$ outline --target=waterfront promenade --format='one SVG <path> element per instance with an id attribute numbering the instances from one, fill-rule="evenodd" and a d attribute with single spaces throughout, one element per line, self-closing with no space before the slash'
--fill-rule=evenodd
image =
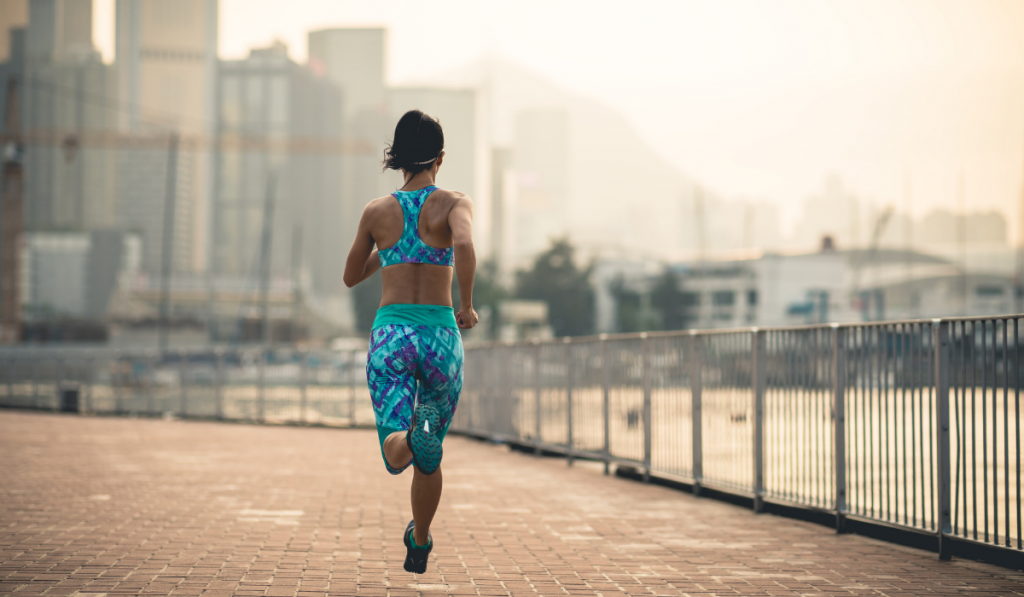
<path id="1" fill-rule="evenodd" d="M 91 595 L 536 595 L 734 595 L 738 596 L 855 595 L 1024 595 L 1024 574 L 976 562 L 940 562 L 934 554 L 853 535 L 837 535 L 829 528 L 773 516 L 655 486 L 603 475 L 599 466 L 516 454 L 503 447 L 454 436 L 446 442 L 445 493 L 432 531 L 436 544 L 427 575 L 404 573 L 401 533 L 409 519 L 409 474 L 394 479 L 384 470 L 373 430 L 257 425 L 117 417 L 87 417 L 0 410 L 0 594 Z"/>

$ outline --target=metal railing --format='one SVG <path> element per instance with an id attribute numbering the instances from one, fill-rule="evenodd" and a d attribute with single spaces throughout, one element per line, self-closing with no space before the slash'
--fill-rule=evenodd
<path id="1" fill-rule="evenodd" d="M 1020 413 L 1021 359 L 1020 316 L 1007 316 L 780 328 L 635 334 L 482 345 L 467 350 L 467 378 L 453 428 L 547 452 L 633 466 L 647 478 L 652 475 L 689 482 L 697 493 L 704 487 L 749 497 L 758 511 L 768 502 L 833 513 L 840 531 L 852 520 L 935 535 L 942 558 L 958 553 L 980 546 L 995 547 L 1020 555 L 1022 548 Z"/>
<path id="2" fill-rule="evenodd" d="M 851 521 L 875 523 L 936 536 L 941 558 L 977 545 L 1022 555 L 1020 446 L 1021 316 L 717 331 L 691 331 L 559 339 L 551 341 L 483 344 L 466 348 L 466 379 L 453 430 L 565 455 L 569 463 L 580 457 L 634 467 L 644 475 L 683 480 L 699 492 L 703 488 L 749 497 L 757 511 L 776 503 L 832 514 L 840 531 Z M 0 349 L 0 406 L 106 413 L 200 417 L 259 422 L 367 426 L 375 423 L 365 379 L 366 352 L 255 348 L 156 352 L 34 348 Z"/>
<path id="3" fill-rule="evenodd" d="M 5 349 L 0 352 L 0 406 L 147 416 L 199 417 L 265 423 L 320 424 L 342 426 L 374 425 L 374 416 L 365 379 L 365 352 L 361 350 L 341 351 L 307 351 L 290 348 L 253 347 L 241 349 L 181 350 L 162 354 L 156 351 L 123 351 L 34 348 Z"/>

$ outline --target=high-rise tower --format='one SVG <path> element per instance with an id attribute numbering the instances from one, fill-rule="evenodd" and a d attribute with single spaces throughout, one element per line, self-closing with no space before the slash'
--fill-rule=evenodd
<path id="1" fill-rule="evenodd" d="M 116 63 L 121 111 L 120 128 L 127 132 L 158 135 L 175 131 L 183 137 L 182 150 L 176 161 L 179 170 L 175 212 L 174 268 L 179 271 L 200 272 L 208 266 L 212 185 L 212 156 L 208 142 L 214 133 L 218 27 L 218 0 L 116 0 Z M 167 162 L 166 151 L 121 151 L 118 170 L 129 178 L 119 175 L 118 194 L 120 226 L 141 230 L 143 238 L 143 270 L 156 274 L 160 260 L 165 172 Z"/>
<path id="2" fill-rule="evenodd" d="M 29 61 L 55 61 L 78 55 L 87 55 L 94 52 L 92 34 L 93 0 L 29 0 L 29 11 L 26 56 Z"/>

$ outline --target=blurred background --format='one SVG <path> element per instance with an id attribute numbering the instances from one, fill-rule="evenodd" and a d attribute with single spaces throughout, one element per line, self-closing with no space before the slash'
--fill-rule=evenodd
<path id="1" fill-rule="evenodd" d="M 773 0 L 514 3 L 302 0 L 0 0 L 0 111 L 3 121 L 0 335 L 5 343 L 98 343 L 117 348 L 194 347 L 265 342 L 344 347 L 366 336 L 380 297 L 380 274 L 351 291 L 342 284 L 342 266 L 364 204 L 401 186 L 397 173 L 380 173 L 383 150 L 401 113 L 416 107 L 441 120 L 448 152 L 437 183 L 473 196 L 479 270 L 474 300 L 482 322 L 466 339 L 513 339 L 612 332 L 801 324 L 1021 312 L 1024 284 L 1024 4 L 1014 0 Z"/>

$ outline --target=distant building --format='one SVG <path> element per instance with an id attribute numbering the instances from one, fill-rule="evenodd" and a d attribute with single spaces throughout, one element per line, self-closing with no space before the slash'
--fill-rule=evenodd
<path id="1" fill-rule="evenodd" d="M 343 90 L 344 102 L 339 106 L 343 119 L 347 121 L 370 113 L 383 115 L 387 113 L 387 91 L 385 87 L 385 54 L 386 30 L 382 28 L 337 28 L 313 31 L 308 34 L 309 52 L 309 67 L 316 73 L 335 83 Z"/>
<path id="2" fill-rule="evenodd" d="M 173 199 L 168 196 L 169 149 L 154 149 L 149 146 L 118 150 L 116 198 L 117 204 L 115 223 L 118 228 L 137 233 L 142 241 L 141 268 L 146 275 L 158 278 L 162 271 L 165 224 L 168 199 L 173 201 L 173 239 L 171 266 L 173 272 L 187 272 L 192 270 L 195 245 L 194 241 L 195 171 L 198 158 L 194 153 L 179 151 L 175 160 Z M 170 143 L 164 134 L 150 137 L 151 143 Z"/>
<path id="3" fill-rule="evenodd" d="M 248 59 L 221 62 L 219 78 L 217 124 L 218 135 L 225 144 L 218 154 L 215 169 L 213 271 L 220 276 L 253 278 L 257 272 L 269 173 L 275 172 L 277 179 L 272 212 L 271 275 L 292 277 L 297 259 L 307 266 L 315 292 L 330 293 L 339 291 L 343 269 L 338 262 L 351 243 L 338 230 L 343 221 L 341 194 L 342 183 L 338 153 L 299 148 L 288 151 L 285 142 L 321 139 L 337 142 L 341 137 L 341 93 L 334 84 L 289 59 L 285 47 L 279 46 L 252 50 Z M 246 134 L 279 142 L 279 149 L 251 151 L 227 143 Z"/>
<path id="4" fill-rule="evenodd" d="M 175 245 L 175 255 L 187 256 L 187 262 L 174 261 L 189 271 L 204 271 L 209 258 L 212 176 L 212 154 L 208 146 L 214 127 L 218 29 L 218 0 L 177 0 L 170 2 L 155 0 L 118 0 L 116 7 L 116 62 L 121 131 L 167 133 L 173 130 L 197 142 L 182 144 L 183 163 L 187 163 L 191 182 L 187 195 L 180 195 L 191 220 L 182 230 L 188 234 L 177 240 L 182 246 Z M 147 203 L 152 197 L 148 189 L 134 189 L 125 180 L 118 183 L 119 192 L 128 193 L 118 198 L 121 204 Z M 158 270 L 149 269 L 155 262 L 146 259 L 147 273 L 158 274 Z M 137 158 L 121 155 L 121 166 Z M 146 245 L 146 254 L 152 256 L 156 247 Z M 153 239 L 147 236 L 143 241 L 150 244 Z M 133 149 L 124 149 L 121 154 L 130 153 Z M 127 172 L 119 167 L 120 176 Z"/>
<path id="5" fill-rule="evenodd" d="M 510 256 L 513 263 L 520 264 L 547 247 L 551 238 L 566 234 L 570 227 L 570 117 L 566 109 L 527 109 L 516 113 L 512 159 L 515 165 L 516 191 L 505 208 L 516 215 L 507 221 L 507 236 L 516 253 Z"/>
<path id="6" fill-rule="evenodd" d="M 941 209 L 930 211 L 921 219 L 917 226 L 915 241 L 923 244 L 945 246 L 953 250 L 961 240 L 970 245 L 1007 245 L 1007 223 L 1004 216 L 997 212 L 971 213 L 960 215 Z"/>
<path id="7" fill-rule="evenodd" d="M 122 279 L 130 275 L 138 264 L 133 258 L 136 239 L 119 231 L 95 231 L 91 233 L 63 233 L 49 232 L 29 233 L 26 238 L 23 276 L 27 283 L 23 285 L 22 298 L 27 320 L 50 319 L 56 317 L 71 317 L 101 319 L 106 317 L 110 300 Z"/>
<path id="8" fill-rule="evenodd" d="M 94 52 L 92 33 L 93 25 L 93 0 L 30 0 L 28 7 L 28 43 L 26 55 L 29 62 L 54 62 L 84 54 L 90 54 Z"/>
<path id="9" fill-rule="evenodd" d="M 75 229 L 86 230 L 113 226 L 115 222 L 115 204 L 116 150 L 110 147 L 91 145 L 84 142 L 83 137 L 113 129 L 116 124 L 116 113 L 93 100 L 97 97 L 109 97 L 115 90 L 114 70 L 101 62 L 97 52 L 55 62 L 28 63 L 22 107 L 26 132 L 52 133 L 50 143 L 29 144 L 26 154 L 26 222 L 29 229 Z"/>
<path id="10" fill-rule="evenodd" d="M 2 11 L 0 11 L 0 61 L 6 61 L 10 59 L 10 33 L 12 29 L 18 29 L 22 30 L 27 26 L 28 20 L 28 0 L 5 0 Z"/>
<path id="11" fill-rule="evenodd" d="M 381 173 L 380 163 L 383 157 L 385 143 L 393 134 L 394 127 L 388 107 L 388 94 L 385 84 L 385 54 L 386 30 L 382 28 L 336 28 L 309 32 L 309 69 L 340 87 L 342 100 L 337 108 L 347 140 L 351 145 L 351 150 L 339 157 L 343 184 L 340 199 L 342 208 L 339 232 L 344 242 L 351 243 L 363 208 L 370 200 L 394 190 L 391 180 Z"/>
<path id="12" fill-rule="evenodd" d="M 839 247 L 849 248 L 864 245 L 872 230 L 861 230 L 861 205 L 859 199 L 845 187 L 839 176 L 831 175 L 826 179 L 822 191 L 807 198 L 804 202 L 801 216 L 796 224 L 792 240 L 795 246 L 807 248 L 816 246 L 823 235 L 831 236 Z"/>
<path id="13" fill-rule="evenodd" d="M 674 265 L 671 269 L 676 274 L 685 327 L 695 329 L 799 325 L 803 324 L 1006 314 L 1017 310 L 1013 277 L 994 274 L 967 274 L 954 263 L 938 256 L 887 249 L 832 251 L 795 255 L 770 254 L 759 258 L 731 261 L 692 262 Z M 611 285 L 621 280 L 635 294 L 649 293 L 656 277 L 644 263 L 599 262 L 596 267 L 598 332 L 617 332 L 615 296 Z"/>
<path id="14" fill-rule="evenodd" d="M 111 128 L 116 122 L 116 112 L 96 99 L 110 96 L 116 91 L 114 70 L 102 62 L 92 43 L 92 0 L 33 0 L 27 3 L 27 27 L 4 32 L 10 44 L 6 52 L 8 59 L 0 68 L 3 85 L 0 109 L 6 111 L 6 88 L 10 75 L 17 78 L 22 132 L 46 139 L 27 144 L 25 160 L 26 180 L 25 192 L 26 225 L 29 230 L 87 230 L 113 226 L 115 161 L 113 149 L 82 144 L 82 136 Z"/>

